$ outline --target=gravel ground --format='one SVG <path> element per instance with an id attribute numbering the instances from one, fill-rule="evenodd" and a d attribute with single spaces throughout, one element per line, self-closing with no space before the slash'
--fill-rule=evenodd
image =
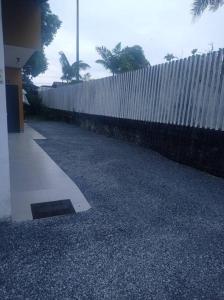
<path id="1" fill-rule="evenodd" d="M 69 124 L 41 121 L 30 124 L 49 139 L 37 141 L 43 148 L 76 183 L 85 195 L 92 207 L 90 211 L 70 217 L 58 217 L 17 224 L 6 222 L 0 223 L 0 299 L 89 299 L 120 299 L 148 299 L 169 300 L 194 299 L 224 299 L 224 180 L 173 162 L 150 150 L 90 132 Z"/>

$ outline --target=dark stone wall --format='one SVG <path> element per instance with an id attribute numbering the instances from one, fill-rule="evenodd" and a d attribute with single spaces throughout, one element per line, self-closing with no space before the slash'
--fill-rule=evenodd
<path id="1" fill-rule="evenodd" d="M 93 115 L 46 109 L 44 113 L 45 117 L 56 120 L 60 120 L 77 124 L 79 126 L 98 133 L 128 141 L 146 147 L 150 148 L 175 161 L 191 166 L 210 173 L 217 176 L 224 177 L 224 132 L 207 129 L 193 128 L 190 127 L 167 124 L 152 123 L 140 121 Z"/>

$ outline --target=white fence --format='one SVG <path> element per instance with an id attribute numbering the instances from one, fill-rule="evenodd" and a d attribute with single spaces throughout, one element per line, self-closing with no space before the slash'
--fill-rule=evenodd
<path id="1" fill-rule="evenodd" d="M 115 76 L 73 85 L 66 85 L 62 87 L 47 90 L 41 93 L 44 105 L 50 108 L 83 113 L 154 122 L 182 125 L 220 130 L 224 130 L 224 50 L 202 55 L 192 56 L 188 58 L 142 69 L 137 71 L 129 72 Z"/>

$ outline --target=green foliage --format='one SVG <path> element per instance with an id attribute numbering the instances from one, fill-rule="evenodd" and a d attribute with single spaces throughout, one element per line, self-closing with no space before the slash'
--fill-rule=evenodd
<path id="1" fill-rule="evenodd" d="M 78 67 L 79 67 L 79 70 L 85 70 L 90 67 L 89 65 L 80 60 L 78 65 L 76 61 L 72 64 L 71 65 L 63 51 L 59 52 L 60 57 L 59 59 L 62 67 L 62 71 L 63 75 L 62 75 L 61 79 L 66 81 L 68 83 L 77 82 L 73 80 L 76 76 Z M 78 79 L 82 80 L 82 76 L 80 74 L 79 76 L 80 78 Z"/>
<path id="2" fill-rule="evenodd" d="M 48 65 L 46 56 L 44 50 L 44 46 L 47 46 L 52 42 L 57 31 L 60 27 L 61 26 L 61 22 L 58 17 L 54 14 L 52 12 L 49 5 L 48 0 L 36 0 L 39 4 L 41 8 L 41 31 L 42 45 L 42 49 L 37 51 L 32 55 L 23 68 L 23 77 L 24 81 L 27 81 L 32 79 L 32 77 L 35 77 L 42 73 L 44 73 L 47 69 Z"/>
<path id="3" fill-rule="evenodd" d="M 172 53 L 168 53 L 164 58 L 165 60 L 169 62 L 175 59 L 176 58 Z"/>
<path id="4" fill-rule="evenodd" d="M 191 51 L 192 55 L 193 55 L 197 54 L 198 50 L 199 49 L 194 49 Z"/>
<path id="5" fill-rule="evenodd" d="M 119 60 L 121 49 L 121 43 L 120 43 L 116 45 L 114 49 L 110 51 L 110 50 L 103 46 L 99 47 L 96 47 L 96 50 L 101 57 L 103 59 L 99 59 L 95 62 L 104 66 L 105 69 L 109 70 L 114 74 L 120 73 L 119 72 Z"/>
<path id="6" fill-rule="evenodd" d="M 91 74 L 87 72 L 88 73 L 86 73 L 82 76 L 82 80 L 85 81 L 90 81 L 91 79 Z"/>
<path id="7" fill-rule="evenodd" d="M 24 110 L 26 117 L 30 115 L 38 115 L 41 113 L 42 109 L 42 104 L 41 97 L 40 99 L 38 92 L 38 88 L 31 82 L 33 81 L 29 81 L 24 84 L 24 88 L 27 93 L 26 96 L 28 101 L 30 105 L 24 104 Z"/>
<path id="8" fill-rule="evenodd" d="M 194 16 L 195 17 L 199 16 L 207 9 L 212 10 L 210 11 L 215 11 L 223 5 L 224 5 L 224 0 L 194 0 L 192 10 L 192 12 Z"/>
<path id="9" fill-rule="evenodd" d="M 25 106 L 25 110 L 27 113 L 27 115 L 40 115 L 40 114 L 42 110 L 42 101 L 37 92 L 33 91 L 28 94 L 27 93 L 27 98 L 30 105 L 31 106 Z"/>
<path id="10" fill-rule="evenodd" d="M 23 74 L 27 75 L 25 76 L 35 77 L 39 75 L 40 73 L 44 73 L 47 69 L 48 65 L 46 57 L 43 49 L 40 50 L 35 52 L 35 54 L 30 57 L 26 64 L 23 68 Z"/>
<path id="11" fill-rule="evenodd" d="M 59 19 L 57 15 L 53 14 L 51 10 L 48 2 L 42 2 L 41 7 L 42 14 L 41 15 L 41 25 L 42 41 L 42 45 L 47 46 L 49 46 L 52 41 L 53 41 L 54 37 L 61 25 L 61 21 Z"/>
<path id="12" fill-rule="evenodd" d="M 96 47 L 96 50 L 101 57 L 101 59 L 99 59 L 95 62 L 104 66 L 105 68 L 106 69 L 111 71 L 113 75 L 129 71 L 140 69 L 150 65 L 148 61 L 145 57 L 142 47 L 138 46 L 138 45 L 131 47 L 126 47 L 122 49 L 121 43 L 118 43 L 115 47 L 114 49 L 110 50 L 103 46 L 99 47 Z"/>
<path id="13" fill-rule="evenodd" d="M 140 69 L 141 68 L 143 68 L 149 65 L 149 63 L 147 59 L 145 57 L 142 47 L 141 47 L 137 45 L 132 47 L 127 47 L 122 50 L 121 57 L 121 72 L 123 72 Z"/>

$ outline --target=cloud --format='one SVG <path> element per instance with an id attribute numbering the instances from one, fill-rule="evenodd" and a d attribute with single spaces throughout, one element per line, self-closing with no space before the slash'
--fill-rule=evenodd
<path id="1" fill-rule="evenodd" d="M 188 56 L 193 48 L 197 48 L 202 52 L 209 51 L 209 43 L 214 43 L 215 48 L 224 47 L 223 35 L 221 30 L 224 26 L 224 8 L 214 13 L 209 12 L 205 14 L 193 24 L 192 17 L 190 10 L 193 0 L 171 0 L 167 1 L 161 0 L 143 0 L 139 1 L 133 0 L 82 0 L 80 3 L 80 58 L 91 66 L 90 72 L 94 78 L 98 78 L 110 75 L 103 67 L 95 63 L 98 56 L 95 50 L 96 45 L 104 45 L 110 48 L 121 41 L 123 46 L 139 44 L 144 48 L 145 54 L 152 64 L 162 63 L 166 54 L 170 52 L 179 57 Z M 63 23 L 53 42 L 46 50 L 47 55 L 49 62 L 49 69 L 45 74 L 41 75 L 34 80 L 38 84 L 50 84 L 56 80 L 60 80 L 61 74 L 58 52 L 63 50 L 72 63 L 75 59 L 75 0 L 50 0 L 52 11 L 59 16 Z"/>

